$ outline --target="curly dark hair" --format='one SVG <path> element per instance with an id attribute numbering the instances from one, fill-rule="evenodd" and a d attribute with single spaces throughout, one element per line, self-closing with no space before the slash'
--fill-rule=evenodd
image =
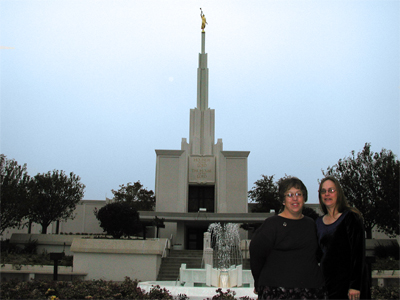
<path id="1" fill-rule="evenodd" d="M 279 194 L 280 202 L 283 203 L 285 199 L 285 195 L 287 191 L 293 187 L 301 190 L 303 194 L 304 200 L 306 203 L 308 194 L 307 189 L 303 182 L 299 179 L 296 177 L 287 177 L 282 179 L 278 182 L 279 186 Z"/>

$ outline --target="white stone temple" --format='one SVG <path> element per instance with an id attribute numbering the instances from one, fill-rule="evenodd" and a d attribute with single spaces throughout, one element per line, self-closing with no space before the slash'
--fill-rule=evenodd
<path id="1" fill-rule="evenodd" d="M 155 212 L 140 212 L 141 219 L 158 217 L 166 220 L 166 228 L 160 231 L 160 237 L 173 237 L 173 243 L 181 244 L 184 249 L 202 249 L 203 232 L 207 231 L 209 223 L 221 221 L 240 222 L 240 214 L 248 214 L 248 201 L 247 192 L 248 188 L 247 161 L 250 151 L 224 151 L 221 138 L 215 144 L 215 110 L 209 107 L 208 94 L 209 72 L 207 64 L 207 54 L 205 50 L 205 41 L 206 35 L 204 30 L 201 34 L 201 52 L 199 56 L 199 64 L 197 72 L 197 107 L 190 110 L 190 119 L 189 142 L 183 137 L 180 150 L 157 150 L 155 193 L 156 197 L 156 207 Z"/>

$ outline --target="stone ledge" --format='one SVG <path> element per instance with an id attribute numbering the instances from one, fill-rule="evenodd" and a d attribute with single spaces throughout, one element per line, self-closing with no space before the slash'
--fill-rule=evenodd
<path id="1" fill-rule="evenodd" d="M 136 240 L 129 240 L 107 239 L 84 239 L 78 238 L 73 240 L 71 247 L 71 251 L 77 253 L 101 253 L 124 254 L 141 254 L 158 255 L 162 255 L 167 239 L 158 239 Z"/>
<path id="2" fill-rule="evenodd" d="M 388 279 L 392 278 L 396 278 L 400 279 L 400 270 L 385 270 L 379 271 L 375 270 L 373 271 L 372 272 L 372 278 L 378 279 L 380 278 L 384 278 Z"/>
<path id="3" fill-rule="evenodd" d="M 15 265 L 9 264 L 5 264 L 5 265 L 1 267 L 0 273 L 28 274 L 53 274 L 54 270 L 54 266 L 44 265 L 46 266 L 34 265 L 21 265 L 20 268 L 16 268 Z M 58 274 L 61 275 L 69 275 L 86 276 L 87 274 L 88 273 L 82 272 L 74 272 L 72 267 L 60 266 L 58 266 Z"/>
<path id="4" fill-rule="evenodd" d="M 27 234 L 13 233 L 10 239 L 10 243 L 15 244 L 25 244 L 31 241 L 37 241 L 37 245 L 64 245 L 69 246 L 75 238 L 79 238 L 77 239 L 88 237 L 84 235 L 70 235 L 48 234 Z"/>

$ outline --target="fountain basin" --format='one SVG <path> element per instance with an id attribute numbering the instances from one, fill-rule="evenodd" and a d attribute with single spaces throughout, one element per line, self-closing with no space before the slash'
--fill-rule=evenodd
<path id="1" fill-rule="evenodd" d="M 181 282 L 177 281 L 148 281 L 146 282 L 139 282 L 137 286 L 146 292 L 148 292 L 155 286 L 160 286 L 160 288 L 164 288 L 169 291 L 172 296 L 176 297 L 180 294 L 184 294 L 191 300 L 202 300 L 207 298 L 212 299 L 213 296 L 217 294 L 216 290 L 218 289 L 217 287 L 199 286 L 185 286 L 187 285 L 181 286 Z M 257 299 L 257 295 L 253 293 L 254 287 L 234 287 L 232 288 L 221 288 L 223 292 L 227 292 L 228 289 L 235 292 L 235 298 L 238 299 L 246 296 L 252 299 Z"/>
<path id="2" fill-rule="evenodd" d="M 213 268 L 211 265 L 206 264 L 205 269 L 187 269 L 186 264 L 182 264 L 180 270 L 180 277 L 179 275 L 180 282 L 185 283 L 185 286 L 208 286 L 228 288 L 235 287 L 253 287 L 254 281 L 250 270 L 243 270 L 242 265 L 236 266 L 232 266 L 228 269 L 221 270 Z"/>

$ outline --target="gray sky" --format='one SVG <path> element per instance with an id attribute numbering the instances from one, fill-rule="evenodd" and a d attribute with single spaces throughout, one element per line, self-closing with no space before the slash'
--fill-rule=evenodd
<path id="1" fill-rule="evenodd" d="M 180 149 L 181 139 L 189 137 L 189 111 L 196 106 L 198 54 L 201 50 L 200 6 L 207 18 L 206 39 L 209 73 L 209 107 L 216 111 L 216 138 L 222 138 L 225 150 L 249 150 L 248 175 L 249 190 L 262 174 L 273 175 L 278 179 L 286 174 L 300 177 L 308 187 L 310 203 L 317 203 L 318 179 L 322 178 L 321 170 L 333 165 L 340 159 L 350 155 L 352 150 L 360 152 L 367 141 L 375 153 L 384 148 L 400 153 L 399 114 L 400 70 L 400 1 L 342 1 L 250 0 L 230 1 L 146 0 L 73 1 L 0 0 L 1 51 L 1 153 L 21 164 L 27 163 L 28 172 L 31 176 L 56 169 L 77 174 L 86 186 L 84 199 L 99 200 L 112 197 L 111 189 L 118 189 L 119 185 L 140 180 L 145 187 L 155 190 L 155 149 Z"/>

